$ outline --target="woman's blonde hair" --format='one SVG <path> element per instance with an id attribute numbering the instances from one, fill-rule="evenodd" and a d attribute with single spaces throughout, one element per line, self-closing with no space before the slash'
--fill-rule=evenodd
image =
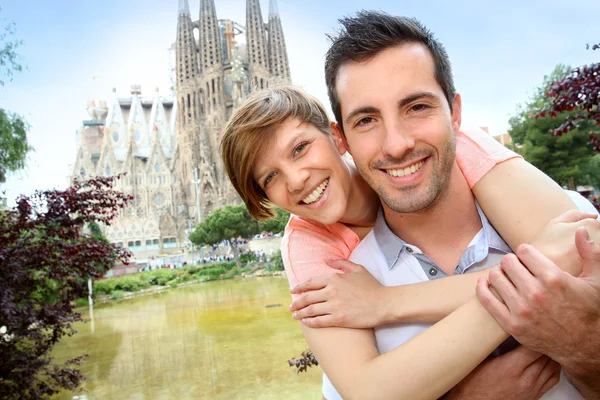
<path id="1" fill-rule="evenodd" d="M 233 114 L 227 124 L 220 144 L 222 157 L 227 174 L 233 186 L 244 202 L 250 215 L 258 220 L 271 218 L 275 215 L 271 204 L 263 190 L 253 177 L 253 172 L 261 147 L 270 140 L 277 127 L 291 119 L 296 119 L 302 122 L 311 124 L 324 133 L 330 134 L 330 121 L 322 104 L 315 98 L 299 88 L 287 85 L 258 91 L 251 94 Z"/>

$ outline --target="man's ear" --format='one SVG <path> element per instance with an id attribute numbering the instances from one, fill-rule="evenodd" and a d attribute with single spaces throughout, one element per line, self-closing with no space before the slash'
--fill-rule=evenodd
<path id="1" fill-rule="evenodd" d="M 460 94 L 456 93 L 454 97 L 452 105 L 452 112 L 451 117 L 453 130 L 455 134 L 458 134 L 460 130 L 462 119 L 462 103 Z"/>
<path id="2" fill-rule="evenodd" d="M 341 129 L 335 122 L 331 122 L 330 126 L 331 128 L 331 132 L 333 136 L 334 143 L 336 146 L 340 155 L 345 154 L 347 150 L 349 153 L 349 147 L 345 136 Z"/>

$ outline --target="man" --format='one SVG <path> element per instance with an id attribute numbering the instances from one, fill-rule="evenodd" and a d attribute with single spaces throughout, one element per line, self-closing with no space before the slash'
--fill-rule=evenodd
<path id="1" fill-rule="evenodd" d="M 369 271 L 384 285 L 402 285 L 488 267 L 499 263 L 502 256 L 510 251 L 478 208 L 467 185 L 455 164 L 454 136 L 461 126 L 461 101 L 453 86 L 450 64 L 443 48 L 427 30 L 414 20 L 391 17 L 381 13 L 361 12 L 357 17 L 341 20 L 345 28 L 334 41 L 326 58 L 326 78 L 331 104 L 349 150 L 363 178 L 379 195 L 383 207 L 375 227 L 354 252 L 350 260 L 369 267 Z M 348 330 L 317 330 L 304 327 L 304 333 L 321 364 L 338 388 L 346 395 L 368 396 L 375 387 L 365 390 L 359 386 L 371 383 L 361 376 L 344 371 L 345 365 L 359 360 L 369 365 L 360 371 L 377 381 L 378 362 L 373 362 L 372 350 L 359 354 L 357 347 L 370 347 L 368 334 Z M 549 360 L 525 349 L 521 348 L 482 365 L 473 373 L 483 381 L 499 377 L 500 371 L 520 371 L 522 377 L 535 365 L 536 376 L 552 373 Z M 386 353 L 426 330 L 428 325 L 405 324 L 380 327 L 374 330 L 379 352 Z M 480 387 L 468 378 L 448 396 L 465 399 Z M 576 390 L 564 379 L 553 391 L 555 398 L 580 398 Z M 394 385 L 393 379 L 381 383 L 380 396 L 392 398 L 404 388 Z M 532 386 L 523 398 L 538 398 L 549 389 L 546 379 Z M 521 389 L 511 393 L 508 381 L 493 394 L 481 393 L 482 398 L 510 398 Z M 325 381 L 324 396 L 331 400 L 339 396 Z M 501 309 L 483 290 L 484 301 L 490 308 Z M 457 312 L 479 312 L 467 304 Z M 576 382 L 580 391 L 589 395 L 584 382 Z M 435 357 L 422 348 L 415 356 Z M 496 331 L 482 329 L 481 335 L 496 335 Z M 449 347 L 457 339 L 449 336 Z M 533 329 L 527 329 L 528 335 L 535 336 Z M 408 169 L 410 173 L 397 174 Z"/>

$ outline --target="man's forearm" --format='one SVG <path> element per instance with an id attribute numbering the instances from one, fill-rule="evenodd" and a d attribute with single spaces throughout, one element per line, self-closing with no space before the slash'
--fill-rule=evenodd
<path id="1" fill-rule="evenodd" d="M 578 363 L 576 362 L 571 365 L 566 363 L 561 365 L 570 382 L 574 385 L 585 398 L 589 400 L 593 400 L 600 399 L 600 360 L 592 355 L 589 355 L 588 359 Z"/>

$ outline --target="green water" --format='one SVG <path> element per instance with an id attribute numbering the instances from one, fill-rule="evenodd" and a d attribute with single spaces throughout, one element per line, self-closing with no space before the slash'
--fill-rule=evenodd
<path id="1" fill-rule="evenodd" d="M 94 321 L 76 325 L 78 334 L 61 342 L 54 353 L 57 360 L 61 361 L 86 353 L 90 355 L 81 368 L 88 379 L 83 386 L 88 391 L 78 396 L 90 399 L 320 399 L 321 371 L 318 367 L 298 375 L 286 364 L 289 358 L 299 355 L 306 347 L 298 323 L 293 320 L 287 310 L 290 300 L 286 278 L 270 277 L 208 282 L 114 303 L 97 305 L 94 309 Z M 71 393 L 63 393 L 55 399 L 77 398 Z M 86 310 L 84 318 L 90 317 Z"/>

